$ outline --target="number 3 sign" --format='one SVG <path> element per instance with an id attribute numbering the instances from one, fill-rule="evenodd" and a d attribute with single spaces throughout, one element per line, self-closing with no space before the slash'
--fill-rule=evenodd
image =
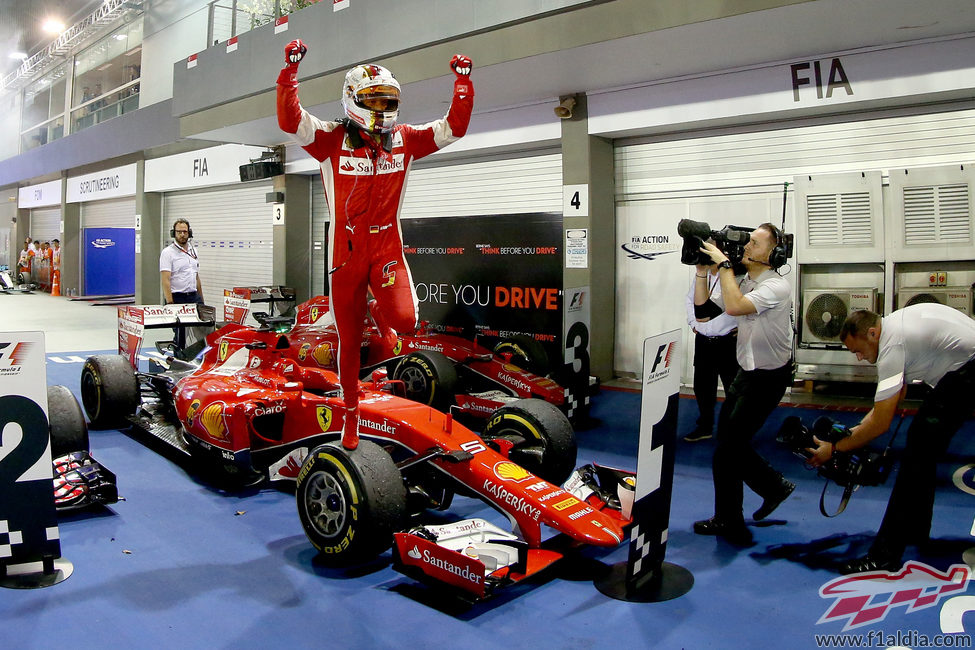
<path id="1" fill-rule="evenodd" d="M 47 393 L 43 333 L 39 332 L 0 333 L 0 493 L 3 497 L 0 501 L 0 575 L 11 576 L 24 564 L 42 562 L 44 574 L 54 574 L 54 560 L 61 555 L 53 491 L 53 478 L 49 427 L 47 413 Z"/>

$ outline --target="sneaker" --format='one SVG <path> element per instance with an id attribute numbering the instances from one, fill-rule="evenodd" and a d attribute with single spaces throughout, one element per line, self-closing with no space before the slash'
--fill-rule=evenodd
<path id="1" fill-rule="evenodd" d="M 740 546 L 748 546 L 753 544 L 753 538 L 752 534 L 743 522 L 733 523 L 724 522 L 716 517 L 695 522 L 693 528 L 695 533 L 701 535 L 712 535 L 721 537 L 727 541 Z"/>
<path id="2" fill-rule="evenodd" d="M 765 498 L 761 506 L 753 513 L 753 517 L 756 521 L 764 519 L 770 514 L 795 490 L 796 486 L 793 482 L 783 479 L 779 490 L 775 495 Z"/>
<path id="3" fill-rule="evenodd" d="M 712 438 L 712 434 L 710 430 L 696 429 L 684 437 L 683 440 L 687 442 L 695 442 L 705 440 Z"/>

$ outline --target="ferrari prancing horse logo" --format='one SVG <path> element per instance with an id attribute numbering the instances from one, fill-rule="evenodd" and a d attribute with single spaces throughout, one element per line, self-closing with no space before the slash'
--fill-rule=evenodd
<path id="1" fill-rule="evenodd" d="M 322 431 L 326 432 L 330 430 L 332 419 L 332 412 L 330 408 L 326 406 L 320 405 L 316 407 L 316 414 L 319 425 Z"/>

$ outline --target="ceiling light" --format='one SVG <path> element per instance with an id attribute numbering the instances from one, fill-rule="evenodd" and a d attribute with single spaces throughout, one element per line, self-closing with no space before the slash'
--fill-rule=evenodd
<path id="1" fill-rule="evenodd" d="M 61 34 L 65 29 L 64 23 L 57 19 L 49 18 L 44 21 L 42 28 L 45 32 L 53 34 Z"/>
<path id="2" fill-rule="evenodd" d="M 23 52 L 10 52 L 9 57 L 13 59 L 24 60 L 28 58 L 27 54 Z"/>

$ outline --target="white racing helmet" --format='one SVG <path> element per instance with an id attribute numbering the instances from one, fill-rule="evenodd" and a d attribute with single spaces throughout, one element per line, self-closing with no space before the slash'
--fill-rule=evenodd
<path id="1" fill-rule="evenodd" d="M 400 85 L 389 70 L 381 66 L 369 64 L 363 64 L 352 68 L 346 75 L 342 99 L 343 107 L 347 116 L 364 130 L 374 133 L 386 133 L 392 130 L 397 121 L 400 93 Z"/>

